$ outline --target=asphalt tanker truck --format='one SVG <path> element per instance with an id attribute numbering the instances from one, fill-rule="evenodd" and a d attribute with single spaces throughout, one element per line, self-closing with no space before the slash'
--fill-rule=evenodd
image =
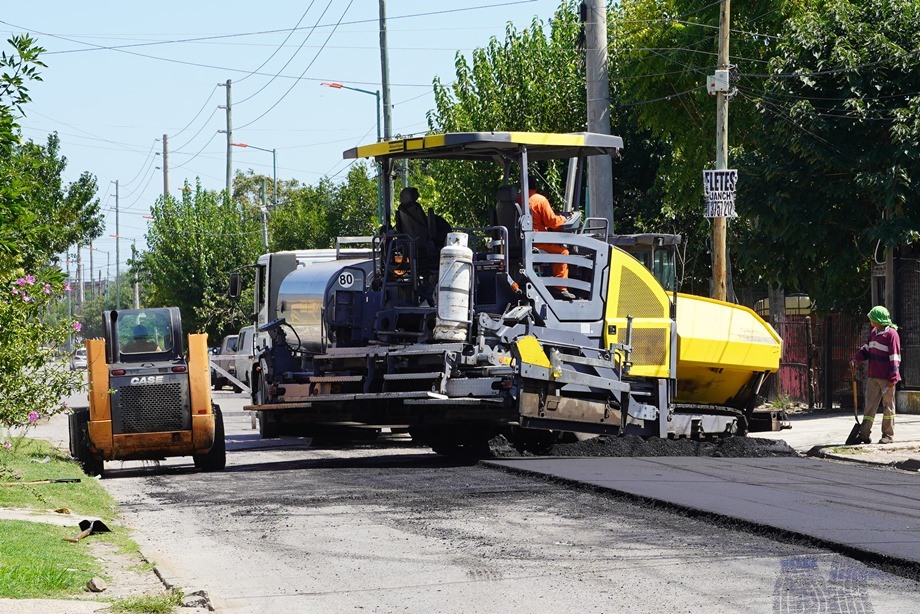
<path id="1" fill-rule="evenodd" d="M 623 146 L 620 137 L 588 133 L 563 134 L 490 132 L 441 134 L 372 144 L 345 151 L 345 158 L 375 158 L 388 176 L 396 159 L 454 160 L 499 165 L 503 172 L 488 226 L 453 230 L 438 216 L 401 201 L 393 226 L 387 204 L 381 233 L 364 249 L 268 253 L 255 266 L 255 317 L 259 330 L 268 335 L 252 373 L 253 397 L 249 410 L 258 412 L 261 434 L 267 438 L 299 428 L 342 425 L 405 427 L 416 439 L 444 453 L 473 449 L 500 432 L 522 446 L 543 444 L 562 432 L 633 434 L 645 437 L 715 437 L 780 428 L 781 414 L 755 411 L 757 394 L 766 377 L 778 369 L 782 341 L 750 308 L 677 292 L 675 258 L 680 236 L 655 234 L 619 236 L 610 233 L 607 219 L 581 217 L 583 165 L 590 156 L 616 156 Z M 566 199 L 567 223 L 553 231 L 535 231 L 527 202 L 529 165 L 549 160 L 569 160 Z M 552 265 L 567 264 L 568 277 L 553 276 Z M 239 295 L 241 279 L 231 275 L 231 295 Z"/>

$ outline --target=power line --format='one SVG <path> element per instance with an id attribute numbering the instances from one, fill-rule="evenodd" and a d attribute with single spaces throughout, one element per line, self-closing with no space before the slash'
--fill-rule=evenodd
<path id="1" fill-rule="evenodd" d="M 295 51 L 287 61 L 278 71 L 275 75 L 274 75 L 260 88 L 253 93 L 247 97 L 241 100 L 236 103 L 238 105 L 243 103 L 251 99 L 267 88 L 281 73 L 299 53 L 303 47 L 310 38 L 315 31 L 318 25 L 319 20 L 323 18 L 330 7 L 333 0 L 329 0 L 325 8 L 322 13 L 317 20 L 317 24 L 314 25 L 309 31 L 304 39 Z M 313 6 L 314 2 L 311 2 L 310 7 L 309 5 L 308 10 Z M 262 66 L 266 65 L 264 62 Z M 250 73 L 247 77 L 252 75 Z M 304 17 L 306 14 L 304 12 Z M 303 18 L 301 16 L 301 21 Z M 319 49 L 322 51 L 322 48 Z"/>
<path id="2" fill-rule="evenodd" d="M 237 80 L 237 84 L 248 78 L 263 68 L 284 46 L 296 30 L 299 28 L 300 24 L 312 8 L 316 0 L 311 0 L 309 5 L 293 28 L 288 33 L 284 40 L 277 47 L 267 59 L 258 67 L 253 71 Z M 295 53 L 299 52 L 306 40 L 306 38 Z M 307 37 L 307 40 L 312 34 L 316 26 L 311 30 Z M 271 79 L 274 80 L 275 76 Z"/>
<path id="3" fill-rule="evenodd" d="M 186 131 L 197 118 L 206 107 L 208 103 L 219 86 L 215 85 L 202 106 L 196 114 L 189 123 L 178 132 L 173 135 L 172 134 L 173 138 Z"/>
<path id="4" fill-rule="evenodd" d="M 336 32 L 338 25 L 336 25 L 328 35 L 322 46 L 301 74 L 299 79 L 293 83 L 289 89 L 270 107 L 264 112 L 253 120 L 241 126 L 237 127 L 238 131 L 256 122 L 266 115 L 278 105 L 293 89 L 306 72 L 311 68 L 324 49 L 326 44 Z M 339 20 L 340 23 L 345 15 L 353 4 L 354 0 L 350 0 Z"/>
<path id="5" fill-rule="evenodd" d="M 182 164 L 174 166 L 173 169 L 177 169 L 185 167 L 189 163 L 198 157 L 211 142 L 216 138 L 218 133 L 215 132 L 212 136 L 199 151 L 195 154 L 188 160 Z"/>
<path id="6" fill-rule="evenodd" d="M 195 140 L 202 131 L 208 124 L 208 123 L 214 116 L 219 108 L 220 107 L 215 106 L 211 114 L 205 121 L 195 134 L 182 145 L 176 148 L 172 149 L 171 153 L 181 153 L 181 151 Z"/>
<path id="7" fill-rule="evenodd" d="M 46 36 L 50 36 L 78 44 L 92 46 L 92 49 L 76 49 L 47 52 L 42 55 L 47 55 L 84 52 L 88 51 L 109 50 L 122 51 L 127 48 L 202 41 L 280 33 L 292 30 L 288 29 L 267 30 L 227 34 L 162 41 L 155 41 L 117 46 L 102 46 L 47 33 L 35 32 Z M 392 16 L 386 17 L 389 21 L 439 15 L 532 3 L 537 0 L 518 0 L 507 2 L 460 8 Z M 334 24 L 313 25 L 313 28 L 320 27 L 338 27 L 342 25 L 355 25 L 369 23 L 378 23 L 378 18 L 341 22 Z M 0 20 L 0 23 L 21 29 L 28 29 Z M 166 59 L 153 56 L 143 56 L 158 59 Z"/>

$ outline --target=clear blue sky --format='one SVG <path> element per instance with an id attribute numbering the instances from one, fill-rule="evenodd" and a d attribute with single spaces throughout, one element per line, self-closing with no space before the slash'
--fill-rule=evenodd
<path id="1" fill-rule="evenodd" d="M 372 95 L 320 86 L 325 80 L 374 91 L 381 86 L 377 0 L 272 0 L 261 3 L 162 0 L 154 3 L 124 2 L 78 2 L 6 3 L 0 17 L 3 37 L 30 32 L 47 51 L 43 82 L 31 84 L 32 99 L 21 122 L 24 137 L 43 142 L 51 131 L 58 132 L 68 164 L 66 180 L 72 180 L 85 170 L 96 175 L 107 227 L 96 248 L 109 251 L 114 276 L 114 180 L 120 184 L 120 236 L 135 239 L 142 249 L 149 207 L 163 191 L 161 140 L 164 133 L 169 137 L 169 185 L 175 196 L 185 180 L 218 190 L 225 186 L 226 136 L 216 131 L 226 128 L 225 88 L 216 85 L 232 79 L 233 140 L 276 151 L 279 179 L 295 179 L 311 185 L 324 176 L 340 178 L 347 166 L 340 156 L 345 149 L 376 139 L 375 101 Z M 455 53 L 469 54 L 495 36 L 502 40 L 508 21 L 523 29 L 536 18 L 546 22 L 559 5 L 559 0 L 455 0 L 448 2 L 386 0 L 393 134 L 425 132 L 427 111 L 434 107 L 431 83 L 436 75 L 446 82 L 453 81 Z M 233 148 L 233 168 L 272 175 L 272 154 L 256 150 Z M 129 257 L 130 241 L 121 240 L 121 262 Z M 95 258 L 94 269 L 104 268 L 104 253 Z"/>

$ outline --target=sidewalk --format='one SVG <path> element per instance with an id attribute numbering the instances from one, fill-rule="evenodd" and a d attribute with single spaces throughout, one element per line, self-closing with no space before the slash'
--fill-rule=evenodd
<path id="1" fill-rule="evenodd" d="M 177 578 L 167 577 L 159 566 L 152 570 L 127 568 L 112 579 L 108 590 L 97 595 L 89 593 L 74 599 L 12 599 L 0 598 L 0 612 L 15 612 L 19 614 L 86 614 L 111 611 L 112 600 L 121 597 L 134 597 L 145 594 L 165 594 L 169 587 L 182 587 L 182 582 Z M 27 436 L 47 441 L 64 452 L 69 449 L 68 415 L 62 413 L 37 422 L 33 430 L 28 431 Z M 78 530 L 75 524 L 79 519 L 78 515 L 63 518 L 37 512 L 32 513 L 22 510 L 0 509 L 0 519 L 21 519 L 44 522 L 52 522 L 66 526 L 74 526 L 74 531 Z M 207 614 L 210 610 L 204 606 L 178 607 L 174 610 L 186 614 Z M 67 402 L 72 406 L 86 406 L 85 394 L 72 396 Z M 140 558 L 150 560 L 141 553 Z"/>
<path id="2" fill-rule="evenodd" d="M 850 446 L 843 446 L 856 420 L 851 410 L 803 410 L 789 414 L 790 429 L 768 433 L 755 433 L 751 436 L 773 439 L 781 439 L 802 454 L 827 459 L 896 467 L 914 472 L 920 470 L 920 415 L 910 414 L 900 414 L 896 416 L 894 444 L 869 444 Z M 872 440 L 876 443 L 881 436 L 880 424 L 873 427 Z"/>

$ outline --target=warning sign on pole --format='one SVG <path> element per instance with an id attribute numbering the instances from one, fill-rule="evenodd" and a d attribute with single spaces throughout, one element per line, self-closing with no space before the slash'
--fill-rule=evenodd
<path id="1" fill-rule="evenodd" d="M 735 201 L 737 177 L 737 170 L 732 169 L 724 170 L 703 170 L 704 190 L 706 201 L 706 206 L 704 217 L 710 218 L 717 217 L 736 217 L 735 206 Z"/>

